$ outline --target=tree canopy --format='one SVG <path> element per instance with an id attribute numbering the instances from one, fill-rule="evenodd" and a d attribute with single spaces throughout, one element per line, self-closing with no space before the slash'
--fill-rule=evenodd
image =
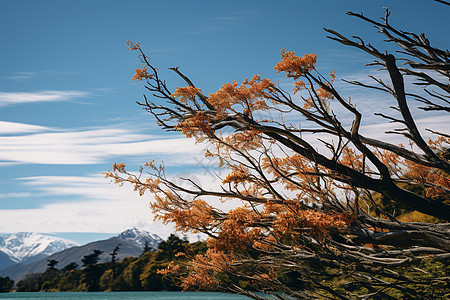
<path id="1" fill-rule="evenodd" d="M 348 38 L 332 29 L 325 29 L 331 39 L 341 44 L 359 49 L 375 59 L 368 65 L 379 67 L 382 77 L 372 77 L 373 84 L 356 81 L 347 82 L 360 87 L 380 91 L 391 97 L 392 112 L 377 112 L 380 122 L 390 122 L 399 126 L 386 134 L 398 134 L 410 141 L 408 146 L 390 143 L 377 136 L 361 135 L 362 114 L 348 96 L 341 93 L 336 88 L 334 72 L 324 76 L 316 68 L 318 58 L 314 53 L 297 56 L 295 52 L 282 50 L 281 59 L 274 68 L 292 80 L 293 90 L 290 94 L 269 79 L 256 75 L 242 82 L 226 83 L 217 91 L 207 95 L 176 67 L 171 68 L 187 85 L 171 91 L 139 44 L 128 42 L 129 49 L 137 51 L 143 65 L 131 79 L 142 81 L 155 100 L 144 97 L 144 102 L 137 102 L 152 115 L 164 130 L 180 132 L 189 138 L 206 145 L 205 156 L 217 160 L 220 167 L 230 170 L 218 190 L 206 189 L 189 178 L 171 182 L 166 176 L 165 169 L 152 161 L 145 164 L 138 174 L 127 171 L 124 163 L 116 164 L 105 175 L 120 184 L 128 182 L 142 195 L 147 191 L 154 195 L 150 205 L 157 219 L 173 224 L 182 232 L 201 232 L 209 236 L 207 254 L 193 256 L 186 272 L 179 272 L 180 268 L 174 262 L 166 270 L 182 277 L 182 286 L 187 289 L 225 290 L 259 299 L 264 297 L 254 291 L 269 293 L 280 299 L 340 298 L 408 298 L 445 297 L 449 292 L 450 225 L 444 221 L 450 221 L 449 134 L 431 128 L 422 133 L 410 109 L 416 106 L 426 114 L 450 113 L 450 51 L 435 48 L 423 34 L 414 34 L 393 27 L 389 22 L 389 10 L 380 23 L 358 13 L 347 13 L 373 26 L 384 36 L 387 42 L 398 46 L 400 51 L 391 53 L 380 50 L 358 37 Z M 241 203 L 229 211 L 222 210 L 216 199 Z M 401 206 L 412 212 L 408 220 L 401 219 L 394 210 Z M 343 119 L 346 114 L 353 116 L 351 124 Z M 323 144 L 320 148 L 314 145 L 317 140 Z"/>

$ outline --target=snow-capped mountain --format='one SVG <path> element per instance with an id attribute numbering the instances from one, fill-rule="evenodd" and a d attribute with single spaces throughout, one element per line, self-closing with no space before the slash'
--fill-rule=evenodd
<path id="1" fill-rule="evenodd" d="M 99 262 L 106 262 L 111 260 L 111 253 L 116 247 L 120 245 L 118 253 L 117 259 L 121 260 L 127 257 L 139 257 L 143 252 L 146 241 L 148 246 L 157 249 L 160 242 L 163 241 L 159 236 L 137 228 L 133 228 L 125 231 L 114 237 L 108 239 L 91 242 L 85 245 L 72 247 L 47 256 L 42 257 L 34 262 L 10 263 L 8 267 L 0 268 L 0 277 L 9 277 L 16 281 L 20 280 L 25 275 L 31 273 L 40 273 L 45 271 L 48 267 L 48 259 L 56 260 L 58 263 L 57 268 L 62 268 L 70 263 L 75 263 L 82 267 L 82 258 L 86 255 L 91 254 L 94 250 L 98 250 L 102 251 Z M 0 265 L 2 258 L 0 249 Z"/>
<path id="2" fill-rule="evenodd" d="M 77 245 L 74 242 L 63 239 L 37 233 L 25 232 L 19 232 L 21 233 L 9 234 L 0 234 L 0 251 L 9 256 L 12 261 L 16 263 L 36 261 L 41 258 Z"/>
<path id="3" fill-rule="evenodd" d="M 143 246 L 147 243 L 149 247 L 156 249 L 158 248 L 159 243 L 163 241 L 158 235 L 154 234 L 152 234 L 144 230 L 140 229 L 134 227 L 134 228 L 129 229 L 119 234 L 118 238 L 124 239 L 138 246 L 145 247 Z"/>

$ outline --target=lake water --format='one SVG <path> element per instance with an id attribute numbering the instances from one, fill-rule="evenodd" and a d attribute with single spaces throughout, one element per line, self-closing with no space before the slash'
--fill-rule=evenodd
<path id="1" fill-rule="evenodd" d="M 110 300 L 108 299 L 117 300 L 121 299 L 136 300 L 142 300 L 146 299 L 159 300 L 236 300 L 247 300 L 250 298 L 243 296 L 223 293 L 207 292 L 52 292 L 19 292 L 15 293 L 0 293 L 0 299 L 40 299 L 63 300 Z"/>

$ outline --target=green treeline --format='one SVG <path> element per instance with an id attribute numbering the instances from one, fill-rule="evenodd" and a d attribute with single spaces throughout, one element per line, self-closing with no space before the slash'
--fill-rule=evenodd
<path id="1" fill-rule="evenodd" d="M 79 269 L 77 264 L 72 263 L 60 269 L 55 268 L 57 262 L 52 260 L 48 261 L 48 269 L 43 273 L 33 273 L 27 275 L 17 283 L 16 291 L 21 292 L 50 291 L 58 292 L 61 291 L 138 291 L 142 290 L 151 291 L 169 290 L 171 291 L 180 290 L 180 288 L 173 279 L 157 273 L 157 270 L 166 268 L 170 262 L 174 260 L 177 253 L 182 252 L 196 254 L 206 252 L 206 242 L 199 242 L 190 244 L 186 241 L 179 239 L 176 235 L 171 235 L 168 240 L 161 243 L 158 251 L 151 251 L 151 248 L 145 247 L 141 256 L 137 258 L 133 257 L 126 258 L 122 261 L 118 262 L 116 258 L 118 252 L 120 252 L 120 244 L 110 253 L 111 261 L 106 263 L 98 263 L 99 255 L 103 252 L 96 250 L 82 259 L 83 265 Z M 8 289 L 12 289 L 12 285 L 9 281 Z"/>

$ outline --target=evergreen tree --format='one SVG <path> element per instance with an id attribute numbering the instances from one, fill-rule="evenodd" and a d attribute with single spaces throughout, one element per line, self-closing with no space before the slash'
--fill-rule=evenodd
<path id="1" fill-rule="evenodd" d="M 82 258 L 83 267 L 87 267 L 87 266 L 96 264 L 99 260 L 99 255 L 103 253 L 103 251 L 99 250 L 94 250 L 92 254 L 86 255 Z"/>
<path id="2" fill-rule="evenodd" d="M 94 250 L 92 254 L 84 256 L 82 260 L 84 266 L 82 279 L 82 283 L 84 283 L 86 287 L 87 291 L 99 291 L 100 289 L 99 282 L 101 274 L 102 275 L 101 271 L 101 267 L 97 264 L 99 260 L 99 255 L 104 252 L 100 250 Z"/>
<path id="3" fill-rule="evenodd" d="M 109 255 L 111 256 L 111 260 L 112 268 L 111 266 L 113 277 L 114 279 L 116 276 L 116 268 L 117 254 L 120 248 L 121 244 L 118 244 L 114 249 Z"/>
<path id="4" fill-rule="evenodd" d="M 187 244 L 187 242 L 182 240 L 177 236 L 175 234 L 171 234 L 166 241 L 162 241 L 159 245 L 159 249 L 162 251 L 161 253 L 170 257 L 174 257 L 178 252 L 183 252 L 185 249 L 185 244 Z"/>
<path id="5" fill-rule="evenodd" d="M 72 262 L 68 264 L 61 270 L 65 272 L 68 271 L 74 270 L 78 268 L 78 264 L 74 262 Z"/>
<path id="6" fill-rule="evenodd" d="M 116 263 L 117 259 L 117 254 L 120 248 L 121 244 L 119 243 L 109 255 L 111 256 L 111 263 L 114 264 Z"/>
<path id="7" fill-rule="evenodd" d="M 47 262 L 48 261 L 47 267 L 48 265 L 48 270 L 56 270 L 55 266 L 58 264 L 58 261 L 57 261 L 53 259 L 49 260 L 48 258 Z"/>
<path id="8" fill-rule="evenodd" d="M 0 293 L 5 292 L 9 292 L 12 288 L 14 285 L 14 281 L 8 277 L 0 277 Z"/>

